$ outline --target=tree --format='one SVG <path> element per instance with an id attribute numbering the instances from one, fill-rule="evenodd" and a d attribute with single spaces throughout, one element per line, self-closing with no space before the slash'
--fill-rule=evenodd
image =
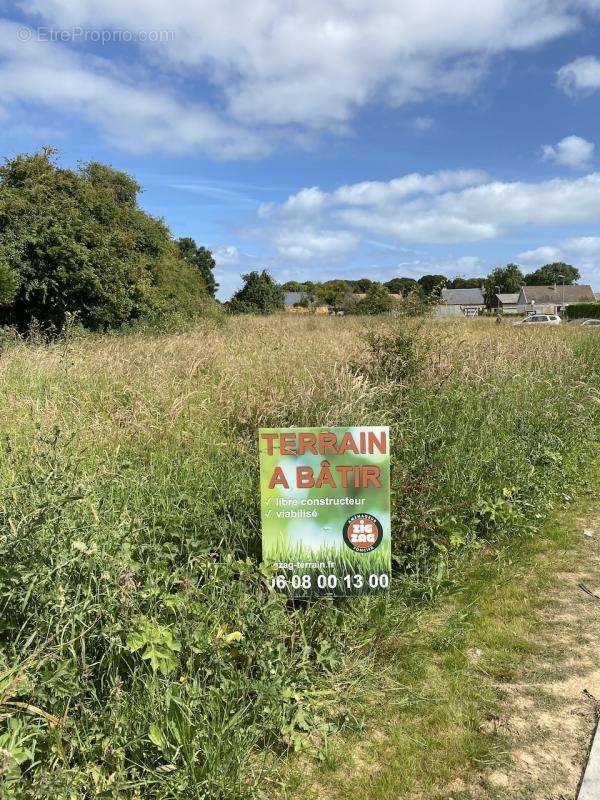
<path id="1" fill-rule="evenodd" d="M 294 280 L 290 280 L 283 284 L 282 285 L 282 289 L 287 292 L 299 292 L 304 291 L 304 284 L 298 281 Z"/>
<path id="2" fill-rule="evenodd" d="M 198 274 L 180 260 L 168 228 L 162 222 L 138 208 L 137 197 L 140 188 L 133 178 L 108 166 L 92 162 L 73 171 L 56 166 L 53 149 L 47 148 L 40 153 L 15 157 L 0 168 L 0 247 L 3 253 L 2 283 L 5 288 L 9 274 L 9 290 L 2 289 L 8 303 L 0 309 L 0 322 L 26 329 L 34 319 L 47 331 L 60 331 L 68 315 L 76 314 L 85 327 L 101 330 L 143 317 L 152 317 L 180 309 L 184 303 L 201 311 L 207 295 Z M 186 279 L 172 282 L 170 270 Z M 177 287 L 186 293 L 185 299 L 177 294 Z"/>
<path id="3" fill-rule="evenodd" d="M 339 279 L 334 279 L 321 284 L 317 284 L 315 290 L 316 297 L 321 301 L 329 305 L 336 307 L 341 307 L 347 302 L 348 298 L 352 292 L 352 286 L 348 281 Z"/>
<path id="4" fill-rule="evenodd" d="M 394 302 L 388 291 L 382 284 L 373 282 L 366 292 L 366 297 L 355 303 L 353 307 L 349 310 L 354 313 L 371 315 L 388 314 L 394 307 Z"/>
<path id="5" fill-rule="evenodd" d="M 274 281 L 267 271 L 263 270 L 262 272 L 254 271 L 242 276 L 245 285 L 235 293 L 229 304 L 229 312 L 234 313 L 242 313 L 266 315 L 284 309 L 284 292 L 282 287 Z"/>
<path id="6" fill-rule="evenodd" d="M 561 262 L 555 262 L 543 266 L 526 276 L 526 281 L 527 285 L 563 285 L 571 285 L 577 282 L 580 278 L 580 274 L 579 270 L 571 265 Z"/>
<path id="7" fill-rule="evenodd" d="M 525 285 L 525 279 L 521 271 L 517 265 L 513 263 L 509 263 L 504 267 L 497 267 L 487 277 L 484 284 L 486 300 L 489 304 L 496 293 L 518 293 L 523 285 Z"/>
<path id="8" fill-rule="evenodd" d="M 178 240 L 179 253 L 182 259 L 192 266 L 197 269 L 203 281 L 209 295 L 214 298 L 218 285 L 215 280 L 213 272 L 216 266 L 216 263 L 210 250 L 202 246 L 198 247 L 193 238 L 189 237 L 183 237 Z"/>
<path id="9" fill-rule="evenodd" d="M 483 277 L 465 278 L 458 276 L 448 282 L 447 287 L 452 289 L 475 288 L 480 288 L 484 284 L 486 279 Z"/>
<path id="10" fill-rule="evenodd" d="M 373 282 L 370 278 L 362 278 L 352 282 L 353 287 L 355 292 L 360 293 L 366 293 Z"/>
<path id="11" fill-rule="evenodd" d="M 426 295 L 429 295 L 433 293 L 438 293 L 447 285 L 448 279 L 442 275 L 432 274 L 434 275 L 425 275 L 418 279 L 418 283 Z"/>
<path id="12" fill-rule="evenodd" d="M 421 291 L 415 291 L 403 297 L 402 302 L 398 304 L 397 310 L 400 316 L 409 317 L 417 317 L 431 314 L 433 308 L 437 305 L 439 301 L 435 294 L 426 295 Z"/>
<path id="13" fill-rule="evenodd" d="M 401 293 L 405 297 L 415 291 L 420 292 L 421 288 L 417 280 L 411 278 L 397 277 L 399 278 L 394 278 L 383 284 L 391 294 L 397 294 Z"/>

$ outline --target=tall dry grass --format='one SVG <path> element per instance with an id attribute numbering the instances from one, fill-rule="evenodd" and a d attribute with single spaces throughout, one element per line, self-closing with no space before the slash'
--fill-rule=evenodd
<path id="1" fill-rule="evenodd" d="M 505 537 L 534 534 L 538 518 L 582 480 L 598 439 L 600 352 L 597 331 L 567 328 L 528 330 L 481 321 L 434 322 L 276 316 L 211 322 L 182 333 L 70 337 L 49 346 L 5 340 L 0 356 L 0 752 L 6 797 L 115 797 L 236 799 L 254 796 L 261 786 L 273 794 L 278 754 L 288 747 L 320 747 L 334 726 L 351 724 L 361 710 L 352 701 L 353 689 L 382 670 L 386 641 L 397 636 L 407 604 L 422 602 L 450 580 L 473 548 L 500 546 Z M 261 426 L 386 424 L 391 424 L 395 585 L 390 597 L 291 609 L 269 590 L 259 564 L 257 428 Z M 346 704 L 320 689 L 343 684 Z"/>

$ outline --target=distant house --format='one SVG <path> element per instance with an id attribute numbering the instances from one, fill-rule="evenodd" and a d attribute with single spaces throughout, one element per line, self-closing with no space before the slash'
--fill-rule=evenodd
<path id="1" fill-rule="evenodd" d="M 306 292 L 294 292 L 286 291 L 284 294 L 284 306 L 286 310 L 290 310 L 295 307 L 297 307 L 301 304 L 308 303 L 309 305 L 312 298 L 310 294 Z"/>
<path id="2" fill-rule="evenodd" d="M 352 299 L 358 302 L 359 301 L 365 299 L 368 295 L 365 293 L 356 292 L 352 294 Z M 391 299 L 396 302 L 400 302 L 404 299 L 402 293 L 388 293 Z"/>
<path id="3" fill-rule="evenodd" d="M 582 302 L 595 302 L 595 296 L 590 285 L 562 285 L 558 284 L 546 286 L 523 286 L 520 291 L 518 301 L 519 312 L 524 313 L 538 312 L 557 314 L 570 304 Z"/>
<path id="4" fill-rule="evenodd" d="M 325 304 L 316 304 L 312 295 L 307 292 L 294 292 L 286 291 L 284 294 L 284 307 L 286 312 L 297 313 L 309 313 L 326 314 L 330 312 L 330 308 Z"/>
<path id="5" fill-rule="evenodd" d="M 463 289 L 443 289 L 440 303 L 435 308 L 434 316 L 444 317 L 477 316 L 485 309 L 485 300 L 483 292 L 480 288 L 465 288 Z"/>
<path id="6" fill-rule="evenodd" d="M 519 302 L 519 292 L 515 293 L 499 293 L 494 295 L 490 304 L 491 308 L 501 311 L 505 314 L 519 313 L 520 309 L 518 304 Z"/>

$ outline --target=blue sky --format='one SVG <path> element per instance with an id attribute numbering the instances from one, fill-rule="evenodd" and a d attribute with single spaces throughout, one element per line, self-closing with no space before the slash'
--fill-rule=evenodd
<path id="1" fill-rule="evenodd" d="M 0 155 L 7 157 L 51 144 L 58 147 L 62 164 L 98 159 L 132 173 L 143 186 L 142 206 L 167 221 L 175 236 L 190 235 L 215 251 L 221 298 L 229 297 L 247 270 L 266 267 L 280 280 L 367 276 L 383 280 L 432 272 L 469 276 L 484 274 L 496 265 L 516 260 L 526 271 L 556 259 L 578 265 L 585 281 L 600 289 L 600 0 L 482 0 L 474 14 L 472 0 L 390 0 L 218 1 L 170 0 L 24 0 L 0 3 Z"/>

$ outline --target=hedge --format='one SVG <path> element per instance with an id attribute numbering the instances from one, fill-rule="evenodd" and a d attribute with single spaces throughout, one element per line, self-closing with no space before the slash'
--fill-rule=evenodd
<path id="1" fill-rule="evenodd" d="M 582 303 L 577 303 L 567 306 L 565 312 L 568 319 L 574 319 L 589 318 L 600 319 L 600 302 L 584 302 Z"/>

